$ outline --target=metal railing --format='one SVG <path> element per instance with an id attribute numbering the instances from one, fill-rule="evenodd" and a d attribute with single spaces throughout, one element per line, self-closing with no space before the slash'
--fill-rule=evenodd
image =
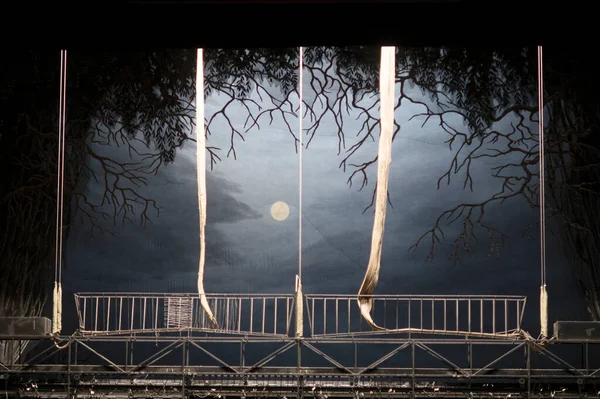
<path id="1" fill-rule="evenodd" d="M 202 308 L 197 294 L 135 293 L 76 293 L 75 297 L 80 333 L 87 335 L 153 334 L 185 331 L 192 332 L 196 331 L 248 335 L 271 336 L 288 336 L 291 318 L 293 313 L 294 299 L 292 295 L 228 294 L 207 294 L 208 303 L 219 325 L 215 328 L 210 322 Z"/>
<path id="2" fill-rule="evenodd" d="M 428 295 L 417 296 L 407 295 L 371 295 L 373 302 L 371 314 L 375 323 L 385 330 L 375 331 L 364 321 L 357 303 L 358 296 L 320 295 L 305 295 L 310 337 L 337 337 L 361 335 L 400 333 L 451 335 L 461 335 L 477 337 L 513 337 L 521 333 L 521 327 L 526 300 L 525 296 L 450 296 Z"/>

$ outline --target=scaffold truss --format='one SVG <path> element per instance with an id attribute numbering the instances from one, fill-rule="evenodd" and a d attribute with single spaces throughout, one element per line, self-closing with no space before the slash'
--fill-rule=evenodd
<path id="1" fill-rule="evenodd" d="M 356 338 L 297 338 L 210 336 L 187 336 L 183 333 L 179 336 L 75 336 L 59 338 L 22 336 L 0 337 L 0 340 L 21 340 L 36 344 L 25 358 L 0 366 L 0 378 L 4 379 L 6 394 L 24 397 L 121 397 L 125 398 L 174 397 L 184 398 L 207 397 L 222 398 L 226 396 L 272 398 L 309 396 L 319 398 L 335 397 L 374 398 L 384 397 L 437 398 L 455 397 L 466 398 L 484 397 L 489 398 L 546 397 L 556 398 L 597 397 L 600 380 L 600 343 L 549 341 L 543 344 L 524 339 L 498 339 Z"/>

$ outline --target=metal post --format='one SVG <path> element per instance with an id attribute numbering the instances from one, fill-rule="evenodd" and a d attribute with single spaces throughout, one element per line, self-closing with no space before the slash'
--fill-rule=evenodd
<path id="1" fill-rule="evenodd" d="M 72 340 L 72 344 L 70 345 L 74 345 L 74 355 L 73 364 L 76 365 L 78 364 L 78 341 L 76 340 Z"/>
<path id="2" fill-rule="evenodd" d="M 298 374 L 297 383 L 297 398 L 300 399 L 303 397 L 303 386 L 302 363 L 302 341 L 300 337 L 296 338 L 297 344 L 297 376 Z"/>
<path id="3" fill-rule="evenodd" d="M 71 342 L 72 344 L 72 338 L 68 339 L 70 340 L 68 347 L 68 358 L 67 363 L 68 361 L 67 368 L 67 398 L 70 398 L 71 382 L 71 367 L 72 347 Z"/>
<path id="4" fill-rule="evenodd" d="M 416 398 L 415 386 L 416 384 L 415 374 L 416 362 L 416 346 L 414 341 L 411 341 L 411 351 L 412 349 L 411 356 L 412 357 L 411 364 L 411 375 L 412 379 L 411 384 L 412 393 L 411 398 L 414 399 Z"/>
<path id="5" fill-rule="evenodd" d="M 530 399 L 531 397 L 531 347 L 530 343 L 525 345 L 526 357 L 526 361 L 527 383 L 527 398 Z"/>
<path id="6" fill-rule="evenodd" d="M 130 340 L 129 343 L 129 359 L 130 365 L 134 366 L 134 356 L 133 358 L 134 352 L 134 342 Z"/>
<path id="7" fill-rule="evenodd" d="M 471 377 L 473 374 L 473 348 L 472 341 L 469 340 L 467 349 L 468 353 L 469 374 L 468 388 L 470 389 L 471 387 L 471 381 L 472 383 Z"/>
<path id="8" fill-rule="evenodd" d="M 182 364 L 181 387 L 181 394 L 182 399 L 186 399 L 186 367 L 188 363 L 187 361 L 189 352 L 188 341 L 184 339 L 182 346 Z"/>
<path id="9" fill-rule="evenodd" d="M 240 343 L 240 363 L 239 361 L 240 367 L 240 371 L 242 371 L 245 366 L 245 340 L 242 340 Z"/>

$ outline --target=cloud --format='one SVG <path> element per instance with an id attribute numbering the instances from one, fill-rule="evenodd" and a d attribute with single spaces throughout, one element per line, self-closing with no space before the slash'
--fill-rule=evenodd
<path id="1" fill-rule="evenodd" d="M 107 222 L 103 227 L 113 231 L 115 235 L 105 234 L 89 235 L 89 225 L 75 223 L 67 242 L 67 263 L 72 266 L 65 275 L 74 286 L 87 290 L 161 291 L 180 288 L 187 290 L 195 288 L 195 279 L 190 277 L 195 275 L 197 270 L 199 247 L 199 231 L 195 158 L 195 149 L 187 148 L 180 152 L 174 164 L 162 168 L 158 174 L 149 178 L 147 186 L 138 189 L 141 194 L 156 201 L 161 212 L 151 215 L 151 221 L 146 227 L 133 223 L 115 226 Z M 218 230 L 218 224 L 229 224 L 259 218 L 259 214 L 243 201 L 241 187 L 218 173 L 207 173 L 208 209 L 206 233 L 207 253 L 206 264 L 210 267 L 225 258 L 229 263 L 238 261 L 238 255 L 226 250 L 227 237 Z M 103 193 L 103 180 L 98 183 L 92 180 L 88 183 L 87 195 L 95 199 Z M 113 159 L 128 161 L 120 149 L 113 148 Z"/>

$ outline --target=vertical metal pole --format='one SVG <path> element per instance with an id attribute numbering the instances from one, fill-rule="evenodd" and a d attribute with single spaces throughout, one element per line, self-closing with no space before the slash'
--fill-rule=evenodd
<path id="1" fill-rule="evenodd" d="M 302 373 L 302 341 L 300 337 L 299 337 L 295 340 L 297 340 L 297 376 L 298 374 L 297 383 L 297 398 L 300 399 L 303 397 L 303 391 L 304 393 L 303 384 L 304 386 L 303 381 L 304 379 Z"/>
<path id="2" fill-rule="evenodd" d="M 525 345 L 526 351 L 526 359 L 527 379 L 527 398 L 530 399 L 531 397 L 531 346 L 528 344 Z"/>
<path id="3" fill-rule="evenodd" d="M 68 354 L 67 375 L 67 398 L 70 398 L 71 382 L 71 367 L 72 347 L 71 342 L 72 344 L 72 338 L 69 338 Z"/>
<path id="4" fill-rule="evenodd" d="M 78 341 L 74 339 L 72 345 L 74 345 L 74 355 L 73 364 L 76 365 L 78 364 Z"/>
<path id="5" fill-rule="evenodd" d="M 130 342 L 129 347 L 129 361 L 131 366 L 133 366 L 134 362 L 134 342 L 132 341 L 128 341 Z"/>
<path id="6" fill-rule="evenodd" d="M 415 378 L 416 356 L 416 349 L 415 342 L 411 340 L 411 379 L 412 377 L 411 385 L 412 393 L 411 398 L 414 399 L 416 398 L 415 386 L 416 384 Z"/>
<path id="7" fill-rule="evenodd" d="M 470 390 L 471 386 L 471 377 L 473 374 L 473 346 L 472 341 L 469 340 L 467 350 L 468 350 L 468 354 L 469 374 L 469 378 L 468 387 Z"/>
<path id="8" fill-rule="evenodd" d="M 184 339 L 182 346 L 182 366 L 181 373 L 182 371 L 181 378 L 181 394 L 182 399 L 186 399 L 186 369 L 187 361 L 186 361 L 188 354 L 188 341 Z"/>
<path id="9" fill-rule="evenodd" d="M 239 369 L 240 373 L 243 369 L 244 367 L 244 341 L 243 339 L 240 343 L 239 362 Z"/>
<path id="10" fill-rule="evenodd" d="M 586 341 L 582 349 L 583 351 L 584 364 L 584 368 L 587 375 L 589 372 L 589 345 Z"/>

